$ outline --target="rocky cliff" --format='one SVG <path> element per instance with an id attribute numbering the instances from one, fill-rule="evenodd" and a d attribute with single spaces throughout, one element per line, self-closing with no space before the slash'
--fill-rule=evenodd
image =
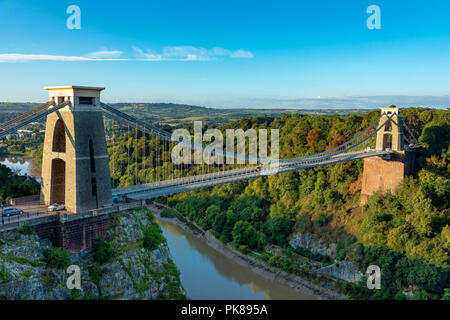
<path id="1" fill-rule="evenodd" d="M 122 213 L 111 217 L 111 221 L 103 247 L 72 254 L 55 249 L 49 241 L 40 239 L 31 229 L 23 228 L 18 231 L 0 234 L 0 299 L 49 299 L 53 300 L 74 299 L 185 299 L 185 292 L 181 285 L 178 269 L 170 258 L 170 253 L 165 240 L 151 213 L 143 208 Z M 69 276 L 66 269 L 67 265 L 78 265 L 81 271 L 81 289 L 68 290 L 66 283 Z M 48 252 L 59 252 L 60 256 L 51 256 Z M 56 263 L 50 259 L 59 259 Z"/>
<path id="2" fill-rule="evenodd" d="M 292 248 L 300 247 L 307 249 L 314 253 L 318 253 L 324 256 L 327 256 L 334 260 L 333 264 L 321 268 L 317 270 L 318 273 L 322 273 L 346 281 L 356 283 L 362 278 L 363 274 L 358 270 L 354 266 L 350 261 L 340 261 L 336 260 L 337 246 L 335 243 L 326 243 L 317 237 L 317 235 L 309 233 L 305 234 L 298 233 L 293 236 L 289 243 Z"/>

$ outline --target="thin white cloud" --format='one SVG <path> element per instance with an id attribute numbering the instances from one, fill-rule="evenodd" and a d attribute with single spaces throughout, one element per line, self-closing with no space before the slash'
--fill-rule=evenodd
<path id="1" fill-rule="evenodd" d="M 232 58 L 253 58 L 254 56 L 250 51 L 242 50 L 238 50 L 234 52 L 229 56 Z"/>
<path id="2" fill-rule="evenodd" d="M 161 52 L 155 52 L 149 49 L 144 51 L 138 47 L 132 47 L 135 53 L 135 58 L 122 58 L 123 52 L 118 50 L 112 50 L 104 49 L 79 56 L 58 55 L 40 54 L 0 53 L 0 63 L 12 63 L 38 61 L 62 61 L 66 62 L 87 61 L 115 61 L 134 60 L 157 61 L 208 61 L 226 58 L 253 58 L 254 56 L 250 51 L 240 50 L 233 51 L 219 47 L 215 47 L 208 49 L 200 47 L 188 46 L 168 46 L 163 48 Z"/>
<path id="3" fill-rule="evenodd" d="M 25 54 L 9 53 L 7 54 L 0 54 L 0 62 L 18 62 L 41 61 L 88 61 L 92 59 L 86 57 L 76 56 L 60 56 L 56 55 L 36 54 Z"/>
<path id="4" fill-rule="evenodd" d="M 136 53 L 138 58 L 141 59 L 151 61 L 159 61 L 163 60 L 161 55 L 159 54 L 155 54 L 150 50 L 148 50 L 145 52 L 139 48 L 137 47 L 133 47 L 133 49 Z"/>
<path id="5" fill-rule="evenodd" d="M 167 46 L 162 49 L 161 54 L 148 49 L 145 51 L 137 47 L 133 47 L 133 48 L 137 55 L 137 59 L 151 61 L 210 61 L 225 57 L 234 58 L 252 58 L 255 56 L 249 51 L 241 50 L 233 51 L 219 47 L 215 47 L 211 49 L 201 48 L 203 47 L 183 46 Z"/>
<path id="6" fill-rule="evenodd" d="M 93 52 L 86 55 L 86 57 L 96 59 L 111 59 L 118 58 L 122 56 L 122 51 L 116 50 L 100 50 L 102 51 Z"/>
<path id="7" fill-rule="evenodd" d="M 63 61 L 67 62 L 86 61 L 110 61 L 125 60 L 127 59 L 112 58 L 110 53 L 110 57 L 107 57 L 108 53 L 104 52 L 95 52 L 97 53 L 92 53 L 85 56 L 71 56 L 59 55 L 37 54 L 22 54 L 14 53 L 0 54 L 0 62 L 7 62 L 14 63 L 19 62 L 42 61 Z"/>

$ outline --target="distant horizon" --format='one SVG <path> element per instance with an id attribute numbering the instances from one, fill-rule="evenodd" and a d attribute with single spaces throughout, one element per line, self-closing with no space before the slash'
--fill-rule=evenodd
<path id="1" fill-rule="evenodd" d="M 352 110 L 356 109 L 365 110 L 372 110 L 395 105 L 400 108 L 419 107 L 423 108 L 446 109 L 450 108 L 450 95 L 446 96 L 372 96 L 338 97 L 305 98 L 291 99 L 248 99 L 252 102 L 248 105 L 212 105 L 199 102 L 174 99 L 149 100 L 143 99 L 138 100 L 132 98 L 120 100 L 102 99 L 105 103 L 114 104 L 165 104 L 186 105 L 205 108 L 216 109 L 240 109 L 295 110 Z M 38 104 L 48 101 L 44 99 L 40 101 L 35 100 L 25 101 L 0 101 L 0 103 L 34 103 Z M 360 103 L 357 105 L 350 105 L 355 103 Z M 304 105 L 294 105 L 300 103 Z"/>

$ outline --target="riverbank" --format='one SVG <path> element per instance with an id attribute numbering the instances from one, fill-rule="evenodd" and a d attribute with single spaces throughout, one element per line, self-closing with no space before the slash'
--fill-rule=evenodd
<path id="1" fill-rule="evenodd" d="M 28 156 L 26 156 L 22 158 L 25 159 L 23 160 L 29 161 L 30 165 L 29 169 L 29 173 L 34 177 L 40 179 L 41 179 L 42 170 L 40 166 L 34 162 L 37 161 L 33 158 Z"/>
<path id="2" fill-rule="evenodd" d="M 155 213 L 159 220 L 176 225 L 188 233 L 202 240 L 209 246 L 227 258 L 248 269 L 267 280 L 274 281 L 288 287 L 301 294 L 306 294 L 322 300 L 343 300 L 348 298 L 333 289 L 333 283 L 329 283 L 324 286 L 314 282 L 286 272 L 274 267 L 268 265 L 263 261 L 254 257 L 244 254 L 229 245 L 225 245 L 216 238 L 210 232 L 206 232 L 194 224 L 188 221 L 184 222 L 176 218 L 160 217 L 161 210 L 153 204 L 147 207 Z"/>

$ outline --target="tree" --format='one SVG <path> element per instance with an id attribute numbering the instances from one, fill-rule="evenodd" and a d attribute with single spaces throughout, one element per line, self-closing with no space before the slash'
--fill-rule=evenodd
<path id="1" fill-rule="evenodd" d="M 215 220 L 216 216 L 220 214 L 221 210 L 217 205 L 212 205 L 208 207 L 206 211 L 206 217 L 205 217 L 203 226 L 205 229 L 209 229 L 212 227 Z"/>
<path id="2" fill-rule="evenodd" d="M 94 259 L 98 264 L 102 264 L 108 261 L 113 255 L 113 250 L 110 242 L 102 239 L 98 238 L 95 244 L 94 249 Z"/>
<path id="3" fill-rule="evenodd" d="M 262 249 L 265 243 L 264 235 L 260 232 L 256 230 L 249 222 L 240 220 L 234 226 L 232 232 L 233 240 L 233 244 L 236 246 L 243 245 L 247 245 L 251 249 L 255 249 L 259 250 Z"/>
<path id="4" fill-rule="evenodd" d="M 275 217 L 277 218 L 272 218 L 267 221 L 264 228 L 265 229 L 265 233 L 269 241 L 273 243 L 285 247 L 288 243 L 288 238 L 292 230 L 293 224 L 289 219 L 282 217 Z"/>
<path id="5" fill-rule="evenodd" d="M 318 130 L 312 129 L 308 132 L 308 134 L 306 138 L 307 142 L 306 146 L 311 148 L 315 147 L 319 139 L 319 135 L 317 131 Z"/>

